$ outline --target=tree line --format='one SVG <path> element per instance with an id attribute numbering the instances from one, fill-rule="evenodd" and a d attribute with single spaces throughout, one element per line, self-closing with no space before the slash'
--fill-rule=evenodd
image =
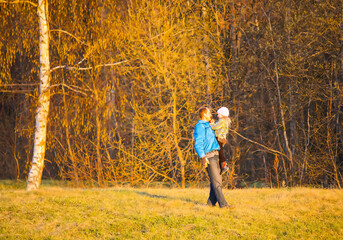
<path id="1" fill-rule="evenodd" d="M 35 164 L 35 159 L 42 159 L 43 178 L 72 180 L 81 185 L 87 181 L 99 185 L 111 183 L 149 184 L 156 181 L 169 182 L 181 188 L 188 184 L 196 186 L 207 178 L 194 151 L 193 130 L 198 118 L 197 110 L 202 106 L 210 106 L 214 111 L 221 106 L 229 107 L 232 126 L 225 149 L 230 163 L 230 171 L 225 180 L 228 187 L 233 188 L 252 182 L 261 182 L 273 186 L 297 186 L 308 185 L 340 188 L 343 181 L 343 112 L 343 17 L 341 1 L 306 0 L 300 2 L 291 0 L 256 1 L 252 0 L 181 0 L 101 1 L 79 0 L 40 0 L 36 2 L 24 1 L 0 1 L 0 166 L 0 178 L 26 179 Z M 46 119 L 46 133 L 38 131 L 39 110 L 44 101 L 49 104 Z M 45 43 L 47 60 L 42 62 L 42 50 Z M 38 137 L 45 134 L 46 138 L 38 141 Z M 44 75 L 47 80 L 44 86 Z"/>

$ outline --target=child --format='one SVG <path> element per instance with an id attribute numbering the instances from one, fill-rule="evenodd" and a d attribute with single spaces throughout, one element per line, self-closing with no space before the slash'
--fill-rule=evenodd
<path id="1" fill-rule="evenodd" d="M 215 135 L 219 144 L 220 148 L 219 153 L 219 163 L 221 170 L 220 174 L 222 174 L 226 172 L 229 168 L 226 161 L 223 147 L 226 143 L 226 137 L 229 130 L 230 124 L 231 126 L 231 121 L 229 117 L 229 112 L 228 108 L 224 107 L 221 107 L 217 112 L 218 116 L 218 121 L 214 123 L 210 123 L 211 127 L 215 132 Z"/>

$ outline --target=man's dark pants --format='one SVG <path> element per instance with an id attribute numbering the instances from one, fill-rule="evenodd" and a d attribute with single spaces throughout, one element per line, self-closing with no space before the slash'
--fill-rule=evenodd
<path id="1" fill-rule="evenodd" d="M 223 194 L 222 189 L 222 177 L 220 174 L 219 159 L 218 155 L 213 156 L 215 157 L 208 158 L 209 162 L 207 169 L 211 184 L 210 185 L 210 194 L 208 199 L 207 204 L 213 206 L 218 202 L 220 207 L 224 207 L 228 205 Z"/>

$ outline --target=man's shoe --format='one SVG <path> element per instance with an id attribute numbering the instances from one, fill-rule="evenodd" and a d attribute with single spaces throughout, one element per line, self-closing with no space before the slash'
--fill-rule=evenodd
<path id="1" fill-rule="evenodd" d="M 228 165 L 227 165 L 222 169 L 221 170 L 220 175 L 221 175 L 228 171 L 229 169 Z"/>
<path id="2" fill-rule="evenodd" d="M 214 205 L 210 202 L 206 202 L 208 203 L 204 204 L 205 206 L 214 207 L 216 205 Z"/>

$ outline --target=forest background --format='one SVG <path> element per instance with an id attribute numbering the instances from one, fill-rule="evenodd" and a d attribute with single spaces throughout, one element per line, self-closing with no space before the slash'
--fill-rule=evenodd
<path id="1" fill-rule="evenodd" d="M 214 110 L 221 106 L 228 106 L 233 124 L 225 147 L 231 168 L 225 180 L 227 187 L 234 188 L 248 182 L 262 182 L 270 186 L 298 186 L 305 185 L 341 188 L 343 181 L 343 70 L 343 1 L 305 0 L 301 1 L 285 0 L 256 1 L 252 0 L 169 0 L 111 0 L 41 1 L 45 2 L 49 32 L 50 81 L 47 90 L 50 95 L 50 108 L 47 123 L 45 162 L 43 178 L 71 180 L 79 184 L 92 183 L 99 186 L 110 183 L 149 184 L 153 182 L 167 182 L 179 187 L 197 186 L 207 179 L 194 150 L 193 130 L 198 118 L 197 110 L 202 106 L 210 106 Z M 39 101 L 41 80 L 39 76 L 39 29 L 36 3 L 25 1 L 0 1 L 0 179 L 26 179 L 32 165 L 36 114 Z"/>

